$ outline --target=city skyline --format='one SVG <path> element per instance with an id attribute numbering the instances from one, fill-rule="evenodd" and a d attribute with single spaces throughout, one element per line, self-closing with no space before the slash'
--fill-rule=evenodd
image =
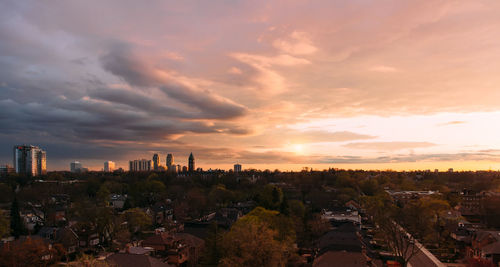
<path id="1" fill-rule="evenodd" d="M 296 1 L 273 3 L 254 1 L 226 2 L 169 2 L 146 5 L 132 2 L 100 1 L 82 3 L 22 1 L 6 1 L 1 4 L 0 17 L 0 83 L 0 164 L 12 164 L 12 146 L 19 144 L 32 144 L 47 150 L 47 170 L 67 170 L 72 161 L 78 160 L 91 170 L 100 170 L 108 159 L 127 170 L 130 159 L 151 159 L 154 152 L 161 155 L 160 165 L 164 165 L 167 153 L 174 154 L 177 164 L 188 165 L 189 152 L 196 154 L 196 167 L 232 169 L 235 163 L 241 163 L 245 168 L 299 170 L 303 167 L 357 169 L 430 170 L 496 170 L 500 169 L 500 128 L 495 123 L 500 118 L 499 91 L 500 47 L 500 3 L 491 1 L 457 2 L 388 1 L 380 2 L 324 1 L 313 4 Z"/>

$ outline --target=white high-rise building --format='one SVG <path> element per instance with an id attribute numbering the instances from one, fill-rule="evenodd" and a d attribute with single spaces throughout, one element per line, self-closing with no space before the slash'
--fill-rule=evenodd
<path id="1" fill-rule="evenodd" d="M 115 162 L 111 161 L 107 161 L 105 162 L 104 163 L 104 172 L 113 172 L 115 169 Z"/>
<path id="2" fill-rule="evenodd" d="M 14 168 L 16 173 L 29 175 L 34 176 L 46 174 L 46 152 L 40 148 L 36 146 L 28 145 L 19 145 L 14 147 L 14 153 L 13 158 Z"/>

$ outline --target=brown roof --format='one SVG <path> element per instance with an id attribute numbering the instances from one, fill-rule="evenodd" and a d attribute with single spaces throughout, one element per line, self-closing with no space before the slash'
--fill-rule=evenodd
<path id="1" fill-rule="evenodd" d="M 205 241 L 193 235 L 186 233 L 175 233 L 174 236 L 174 238 L 176 241 L 183 240 L 190 246 L 199 248 L 200 247 L 204 246 Z"/>
<path id="2" fill-rule="evenodd" d="M 500 254 L 500 242 L 497 242 L 490 244 L 486 246 L 481 251 L 487 255 L 496 254 Z"/>
<path id="3" fill-rule="evenodd" d="M 167 233 L 162 233 L 152 236 L 149 237 L 143 241 L 143 245 L 171 245 L 173 242 L 174 241 L 172 237 Z"/>
<path id="4" fill-rule="evenodd" d="M 107 262 L 118 267 L 139 267 L 137 266 L 146 267 L 170 267 L 170 265 L 150 256 L 146 255 L 131 254 L 121 253 L 117 253 L 110 256 L 106 259 Z"/>
<path id="5" fill-rule="evenodd" d="M 367 257 L 359 252 L 335 251 L 328 251 L 323 254 L 314 260 L 313 267 L 337 267 L 335 266 L 342 267 L 364 267 L 368 266 L 367 263 Z"/>

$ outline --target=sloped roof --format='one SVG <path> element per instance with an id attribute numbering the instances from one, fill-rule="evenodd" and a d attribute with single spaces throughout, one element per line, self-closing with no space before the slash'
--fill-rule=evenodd
<path id="1" fill-rule="evenodd" d="M 494 254 L 500 254 L 500 242 L 496 242 L 491 244 L 490 244 L 486 246 L 482 249 L 482 252 L 487 255 Z"/>
<path id="2" fill-rule="evenodd" d="M 143 244 L 152 245 L 171 245 L 174 240 L 172 236 L 171 236 L 167 233 L 159 233 L 161 234 L 154 235 L 149 237 L 143 241 Z"/>
<path id="3" fill-rule="evenodd" d="M 114 264 L 118 267 L 137 267 L 139 266 L 144 267 L 168 267 L 172 266 L 157 259 L 147 255 L 131 254 L 121 253 L 117 253 L 108 257 L 106 260 L 109 263 Z"/>
<path id="4" fill-rule="evenodd" d="M 200 247 L 204 246 L 205 242 L 205 241 L 193 235 L 186 233 L 176 233 L 174 234 L 174 238 L 177 242 L 177 240 L 183 240 L 190 246 L 196 247 Z"/>
<path id="5" fill-rule="evenodd" d="M 312 266 L 315 267 L 347 267 L 345 266 L 354 267 L 367 267 L 367 258 L 362 253 L 358 252 L 336 251 L 328 251 L 315 259 Z"/>

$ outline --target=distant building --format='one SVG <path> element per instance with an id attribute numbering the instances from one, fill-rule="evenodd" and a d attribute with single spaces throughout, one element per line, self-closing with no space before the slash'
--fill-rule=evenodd
<path id="1" fill-rule="evenodd" d="M 151 160 L 141 159 L 139 160 L 134 160 L 129 162 L 129 171 L 151 171 Z"/>
<path id="2" fill-rule="evenodd" d="M 83 167 L 81 163 L 79 161 L 75 161 L 70 163 L 70 171 L 73 173 L 81 172 Z"/>
<path id="3" fill-rule="evenodd" d="M 15 172 L 21 174 L 26 174 L 32 176 L 34 176 L 46 174 L 46 152 L 40 148 L 36 146 L 28 145 L 19 145 L 14 147 L 14 153 L 13 157 L 14 165 Z"/>
<path id="4" fill-rule="evenodd" d="M 179 163 L 177 166 L 177 171 L 178 173 L 182 172 L 182 167 Z"/>
<path id="5" fill-rule="evenodd" d="M 105 162 L 104 163 L 104 172 L 113 172 L 115 169 L 115 162 L 111 161 L 107 161 Z"/>
<path id="6" fill-rule="evenodd" d="M 182 172 L 187 172 L 188 171 L 188 167 L 184 166 L 182 168 Z"/>
<path id="7" fill-rule="evenodd" d="M 6 176 L 6 175 L 11 173 L 15 173 L 15 169 L 10 165 L 6 164 L 8 165 L 0 166 L 0 176 Z"/>
<path id="8" fill-rule="evenodd" d="M 159 170 L 160 162 L 160 158 L 158 154 L 154 154 L 153 157 L 153 159 L 154 171 L 158 171 Z"/>
<path id="9" fill-rule="evenodd" d="M 189 162 L 188 167 L 188 171 L 190 172 L 194 172 L 195 170 L 195 161 L 194 157 L 192 153 L 191 152 L 188 160 Z"/>
<path id="10" fill-rule="evenodd" d="M 454 172 L 454 169 L 453 168 L 449 168 L 448 171 L 449 172 Z"/>
<path id="11" fill-rule="evenodd" d="M 176 171 L 175 168 L 174 160 L 174 156 L 173 155 L 169 153 L 167 156 L 166 160 L 166 164 L 168 171 Z"/>
<path id="12" fill-rule="evenodd" d="M 240 164 L 235 164 L 234 167 L 234 172 L 236 173 L 241 172 L 242 168 L 242 165 Z"/>

